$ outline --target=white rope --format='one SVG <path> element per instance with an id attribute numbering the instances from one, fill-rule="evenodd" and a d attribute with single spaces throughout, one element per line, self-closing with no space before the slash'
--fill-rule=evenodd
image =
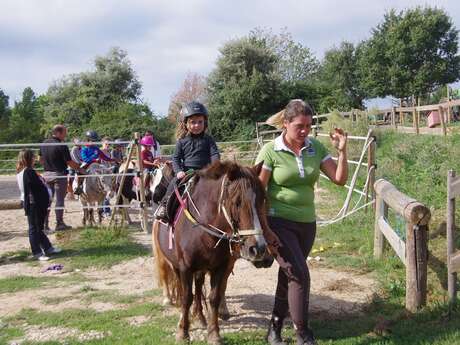
<path id="1" fill-rule="evenodd" d="M 56 207 L 49 207 L 48 210 L 63 210 L 65 211 L 70 210 L 74 210 L 93 209 L 114 208 L 128 208 L 139 209 L 141 208 L 139 204 L 139 206 L 125 205 L 108 205 L 90 206 L 83 206 L 76 208 Z"/>
<path id="2" fill-rule="evenodd" d="M 115 174 L 111 173 L 113 174 L 77 174 L 78 177 L 80 178 L 95 177 L 100 177 L 109 176 L 111 177 L 120 176 L 123 174 L 121 173 Z M 72 177 L 75 177 L 77 175 L 72 175 L 70 174 L 68 175 L 59 175 L 55 176 L 51 175 L 49 177 L 55 179 L 53 178 L 60 179 Z M 135 173 L 126 173 L 125 176 L 136 176 L 139 174 Z"/>
<path id="3" fill-rule="evenodd" d="M 39 147 L 52 146 L 75 146 L 77 145 L 73 142 L 59 142 L 55 143 L 28 143 L 6 144 L 0 144 L 0 149 L 7 148 L 15 148 L 35 146 Z M 112 141 L 105 141 L 103 142 L 79 142 L 78 145 L 81 146 L 87 146 L 107 144 L 116 145 L 126 145 L 132 143 L 132 141 L 122 141 L 118 142 Z"/>
<path id="4" fill-rule="evenodd" d="M 360 209 L 363 207 L 356 208 L 361 201 L 363 196 L 365 196 L 364 192 L 368 185 L 370 177 L 369 173 L 372 169 L 369 169 L 367 175 L 365 184 L 362 192 L 360 191 L 357 193 L 361 195 L 358 200 L 352 210 L 347 212 L 348 206 L 351 201 L 351 199 L 353 192 L 358 192 L 355 189 L 358 174 L 363 162 L 364 157 L 367 150 L 374 140 L 374 138 L 370 136 L 372 131 L 369 131 L 367 137 L 367 142 L 363 147 L 359 161 L 357 166 L 354 172 L 350 185 L 348 189 L 347 195 L 344 203 L 342 207 L 335 217 L 329 220 L 325 221 L 321 221 L 322 227 L 328 224 L 332 224 L 356 212 L 356 210 Z"/>
<path id="5" fill-rule="evenodd" d="M 342 220 L 347 217 L 368 206 L 375 203 L 375 200 L 371 200 L 371 201 L 347 213 L 347 214 L 333 220 L 323 221 L 317 221 L 318 226 L 322 227 L 328 225 L 333 224 Z"/>

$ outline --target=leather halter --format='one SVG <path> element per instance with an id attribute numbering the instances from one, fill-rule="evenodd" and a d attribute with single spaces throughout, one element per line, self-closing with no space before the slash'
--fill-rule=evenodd
<path id="1" fill-rule="evenodd" d="M 186 201 L 189 200 L 198 214 L 201 215 L 190 194 L 187 186 L 184 193 L 186 196 L 183 200 L 176 189 L 175 191 L 181 206 L 187 219 L 192 223 L 194 227 L 199 227 L 204 231 L 213 236 L 219 238 L 219 240 L 216 246 L 219 244 L 222 239 L 228 240 L 229 242 L 242 243 L 241 237 L 263 235 L 262 229 L 238 229 L 234 224 L 224 204 L 224 200 L 223 199 L 226 187 L 227 176 L 225 174 L 221 184 L 219 201 L 218 206 L 218 214 L 222 213 L 227 222 L 230 226 L 233 234 L 229 235 L 227 233 L 211 224 L 205 224 L 197 221 L 189 211 Z"/>

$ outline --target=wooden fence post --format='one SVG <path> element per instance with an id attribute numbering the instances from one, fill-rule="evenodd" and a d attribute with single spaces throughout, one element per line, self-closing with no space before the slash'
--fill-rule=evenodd
<path id="1" fill-rule="evenodd" d="M 130 143 L 128 150 L 128 154 L 125 168 L 122 174 L 118 190 L 115 199 L 115 203 L 117 204 L 119 199 L 120 199 L 125 181 L 127 171 L 131 162 L 134 148 L 134 143 Z M 126 209 L 121 209 L 121 211 L 119 207 L 115 207 L 112 213 L 111 218 L 109 224 L 109 226 L 111 226 L 115 218 L 116 213 L 119 212 L 123 213 Z M 126 212 L 128 212 L 128 210 L 126 210 Z"/>
<path id="2" fill-rule="evenodd" d="M 139 141 L 141 137 L 137 131 L 135 134 L 135 139 L 137 150 L 137 158 L 140 177 L 140 197 L 141 219 L 142 227 L 145 232 L 149 233 L 151 229 L 149 229 L 148 225 L 147 210 L 147 206 L 145 197 L 144 174 L 143 162 L 141 156 L 141 146 Z"/>
<path id="3" fill-rule="evenodd" d="M 387 181 L 380 179 L 375 184 L 377 206 L 376 204 L 376 211 L 374 237 L 374 257 L 381 258 L 383 251 L 384 241 L 383 236 L 387 239 L 389 243 L 406 267 L 406 309 L 411 312 L 415 312 L 422 306 L 426 304 L 427 284 L 428 231 L 428 225 L 431 215 L 430 210 L 423 204 L 397 190 L 396 187 Z M 406 225 L 406 238 L 404 242 L 400 236 L 391 226 L 384 217 L 389 207 L 405 219 Z"/>
<path id="4" fill-rule="evenodd" d="M 387 220 L 388 212 L 388 207 L 385 202 L 381 196 L 377 194 L 376 196 L 375 211 L 375 216 L 374 239 L 374 257 L 378 259 L 382 258 L 383 254 L 384 246 L 384 236 L 380 229 L 379 223 L 379 219 L 382 217 Z"/>
<path id="5" fill-rule="evenodd" d="M 416 210 L 417 207 L 412 208 L 411 221 L 406 223 L 406 305 L 406 309 L 412 312 L 417 311 L 421 306 L 426 305 L 427 285 L 427 262 L 428 250 L 427 246 L 428 238 L 428 224 L 419 225 L 423 223 L 427 221 L 418 218 L 420 214 L 420 210 Z"/>
<path id="6" fill-rule="evenodd" d="M 451 186 L 456 176 L 455 171 L 451 170 L 448 173 L 447 184 L 448 188 L 447 195 L 447 218 L 446 222 L 447 230 L 447 256 L 448 278 L 448 291 L 450 303 L 452 305 L 456 304 L 457 286 L 457 274 L 450 263 L 450 257 L 454 254 L 455 250 L 455 230 L 455 194 L 451 187 Z"/>
<path id="7" fill-rule="evenodd" d="M 414 107 L 413 114 L 413 122 L 414 132 L 417 134 L 419 134 L 419 124 L 418 119 L 417 112 Z"/>
<path id="8" fill-rule="evenodd" d="M 368 150 L 368 154 L 367 158 L 368 168 L 369 179 L 365 198 L 365 203 L 367 203 L 369 194 L 370 194 L 371 198 L 371 200 L 375 200 L 375 189 L 374 191 L 375 176 L 376 162 L 375 160 L 376 142 L 375 136 L 371 132 L 372 143 L 369 145 Z M 375 211 L 376 207 L 375 204 L 374 202 L 373 208 Z M 368 208 L 366 206 L 366 213 Z"/>
<path id="9" fill-rule="evenodd" d="M 443 134 L 446 135 L 447 133 L 446 125 L 444 115 L 444 110 L 442 106 L 439 106 L 438 109 L 439 114 L 442 128 Z"/>
<path id="10" fill-rule="evenodd" d="M 396 129 L 396 107 L 392 107 L 391 116 L 391 122 L 392 126 Z"/>

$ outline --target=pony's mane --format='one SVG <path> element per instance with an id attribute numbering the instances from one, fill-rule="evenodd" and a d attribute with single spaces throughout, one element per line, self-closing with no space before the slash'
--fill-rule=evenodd
<path id="1" fill-rule="evenodd" d="M 250 168 L 241 165 L 235 162 L 229 161 L 215 161 L 206 168 L 199 171 L 198 174 L 199 177 L 211 179 L 215 180 L 219 179 L 227 174 L 230 180 L 234 180 L 240 178 L 247 178 L 251 179 L 256 178 Z"/>
<path id="2" fill-rule="evenodd" d="M 258 204 L 265 199 L 265 191 L 255 171 L 251 168 L 243 166 L 235 162 L 229 161 L 215 161 L 208 167 L 198 172 L 199 178 L 205 178 L 215 180 L 221 179 L 225 174 L 228 179 L 228 183 L 232 185 L 227 191 L 228 195 L 227 196 L 230 200 L 235 201 L 240 196 L 245 194 L 249 190 L 256 192 Z M 239 205 L 246 207 L 251 207 L 251 205 Z M 234 204 L 237 205 L 236 201 Z"/>

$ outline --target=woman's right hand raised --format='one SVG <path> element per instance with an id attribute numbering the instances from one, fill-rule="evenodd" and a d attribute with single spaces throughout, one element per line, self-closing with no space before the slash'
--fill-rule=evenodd
<path id="1" fill-rule="evenodd" d="M 183 179 L 181 178 L 185 177 L 186 173 L 182 171 L 181 171 L 179 172 L 178 172 L 176 176 L 178 179 Z"/>

